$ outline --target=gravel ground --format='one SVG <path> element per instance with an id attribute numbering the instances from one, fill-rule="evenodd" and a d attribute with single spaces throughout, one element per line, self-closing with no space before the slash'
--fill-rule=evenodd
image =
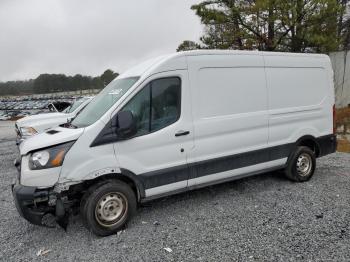
<path id="1" fill-rule="evenodd" d="M 66 232 L 60 228 L 47 228 L 31 225 L 19 216 L 13 203 L 10 186 L 16 171 L 12 163 L 17 153 L 12 126 L 9 122 L 0 122 L 0 209 L 1 213 L 0 226 L 0 261 L 28 261 L 32 260 L 55 261 L 225 261 L 350 261 L 350 154 L 338 153 L 317 160 L 318 167 L 314 176 L 308 183 L 292 183 L 278 173 L 270 173 L 186 193 L 151 202 L 140 207 L 138 214 L 119 235 L 102 238 L 94 236 L 83 227 L 79 216 L 73 217 Z M 41 248 L 50 251 L 41 257 L 36 254 Z M 173 252 L 165 251 L 168 246 Z"/>

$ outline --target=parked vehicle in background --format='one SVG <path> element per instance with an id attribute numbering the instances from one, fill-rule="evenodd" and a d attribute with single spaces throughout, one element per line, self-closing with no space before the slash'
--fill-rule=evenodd
<path id="1" fill-rule="evenodd" d="M 69 106 L 61 112 L 44 113 L 25 117 L 20 119 L 16 121 L 15 125 L 15 129 L 17 134 L 17 144 L 30 137 L 46 130 L 52 127 L 56 127 L 57 126 L 68 122 L 76 116 L 92 99 L 92 97 L 83 97 L 77 99 Z M 55 105 L 50 103 L 52 110 L 56 109 Z"/>
<path id="2" fill-rule="evenodd" d="M 203 50 L 178 53 L 150 60 L 120 75 L 99 93 L 68 126 L 55 128 L 29 139 L 20 145 L 21 160 L 15 161 L 20 173 L 13 189 L 16 206 L 22 216 L 32 223 L 41 225 L 43 216 L 50 213 L 56 216 L 59 223 L 64 226 L 71 209 L 80 210 L 85 225 L 97 235 L 105 236 L 116 232 L 121 229 L 135 211 L 137 203 L 196 188 L 275 170 L 284 170 L 287 177 L 300 183 L 308 180 L 315 174 L 316 158 L 334 152 L 336 147 L 334 131 L 334 102 L 333 75 L 329 57 L 325 55 L 257 52 L 253 51 L 221 51 Z"/>
<path id="3" fill-rule="evenodd" d="M 8 118 L 7 113 L 4 111 L 0 111 L 0 120 L 7 120 Z"/>
<path id="4" fill-rule="evenodd" d="M 53 102 L 48 105 L 48 107 L 49 111 L 54 112 L 62 112 L 66 110 L 66 109 L 72 105 L 73 104 L 68 102 L 62 101 L 56 101 L 58 102 Z"/>

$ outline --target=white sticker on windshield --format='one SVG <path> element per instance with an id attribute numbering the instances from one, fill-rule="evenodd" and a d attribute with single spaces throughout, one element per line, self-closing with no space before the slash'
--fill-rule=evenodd
<path id="1" fill-rule="evenodd" d="M 115 89 L 117 90 L 113 90 L 107 94 L 111 95 L 119 95 L 120 93 L 121 91 L 122 93 L 122 89 Z"/>

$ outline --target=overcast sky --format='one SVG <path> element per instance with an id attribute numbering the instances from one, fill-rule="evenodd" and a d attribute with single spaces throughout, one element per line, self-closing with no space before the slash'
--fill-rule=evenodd
<path id="1" fill-rule="evenodd" d="M 109 68 L 120 73 L 141 61 L 152 57 L 176 51 L 177 46 L 184 40 L 198 40 L 202 32 L 202 27 L 198 18 L 190 8 L 192 4 L 201 2 L 198 0 L 79 0 L 0 0 L 0 81 L 19 80 L 34 78 L 41 73 L 63 73 L 71 75 L 79 73 L 87 75 L 100 75 L 105 69 Z"/>

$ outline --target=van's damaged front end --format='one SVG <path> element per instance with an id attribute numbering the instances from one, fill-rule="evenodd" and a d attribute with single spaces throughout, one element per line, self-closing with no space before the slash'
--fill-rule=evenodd
<path id="1" fill-rule="evenodd" d="M 61 136 L 55 136 L 55 143 L 51 138 L 53 132 L 47 132 L 36 136 L 23 142 L 20 146 L 20 159 L 15 159 L 15 165 L 19 173 L 15 182 L 12 186 L 12 191 L 16 207 L 20 215 L 31 223 L 36 225 L 49 226 L 54 226 L 52 222 L 54 216 L 57 223 L 65 229 L 68 222 L 69 212 L 73 206 L 78 205 L 76 197 L 72 196 L 72 192 L 64 191 L 57 185 L 65 156 L 82 132 L 82 130 L 73 130 L 64 132 L 57 127 L 55 135 L 61 132 L 65 134 Z"/>
<path id="2" fill-rule="evenodd" d="M 68 211 L 73 203 L 66 202 L 62 197 L 57 195 L 52 189 L 39 189 L 35 187 L 23 186 L 19 184 L 12 185 L 12 190 L 15 202 L 16 207 L 20 215 L 31 223 L 37 225 L 53 227 L 52 221 L 44 218 L 48 216 L 55 217 L 58 224 L 64 228 L 66 228 L 68 221 Z"/>
<path id="3" fill-rule="evenodd" d="M 79 207 L 79 203 L 78 199 L 81 198 L 74 195 L 69 191 L 59 192 L 56 191 L 55 187 L 42 189 L 40 188 L 29 186 L 24 186 L 17 183 L 12 185 L 12 191 L 16 207 L 20 215 L 28 221 L 33 224 L 41 226 L 54 227 L 55 222 L 63 228 L 66 229 L 68 223 L 68 219 L 71 213 Z"/>

